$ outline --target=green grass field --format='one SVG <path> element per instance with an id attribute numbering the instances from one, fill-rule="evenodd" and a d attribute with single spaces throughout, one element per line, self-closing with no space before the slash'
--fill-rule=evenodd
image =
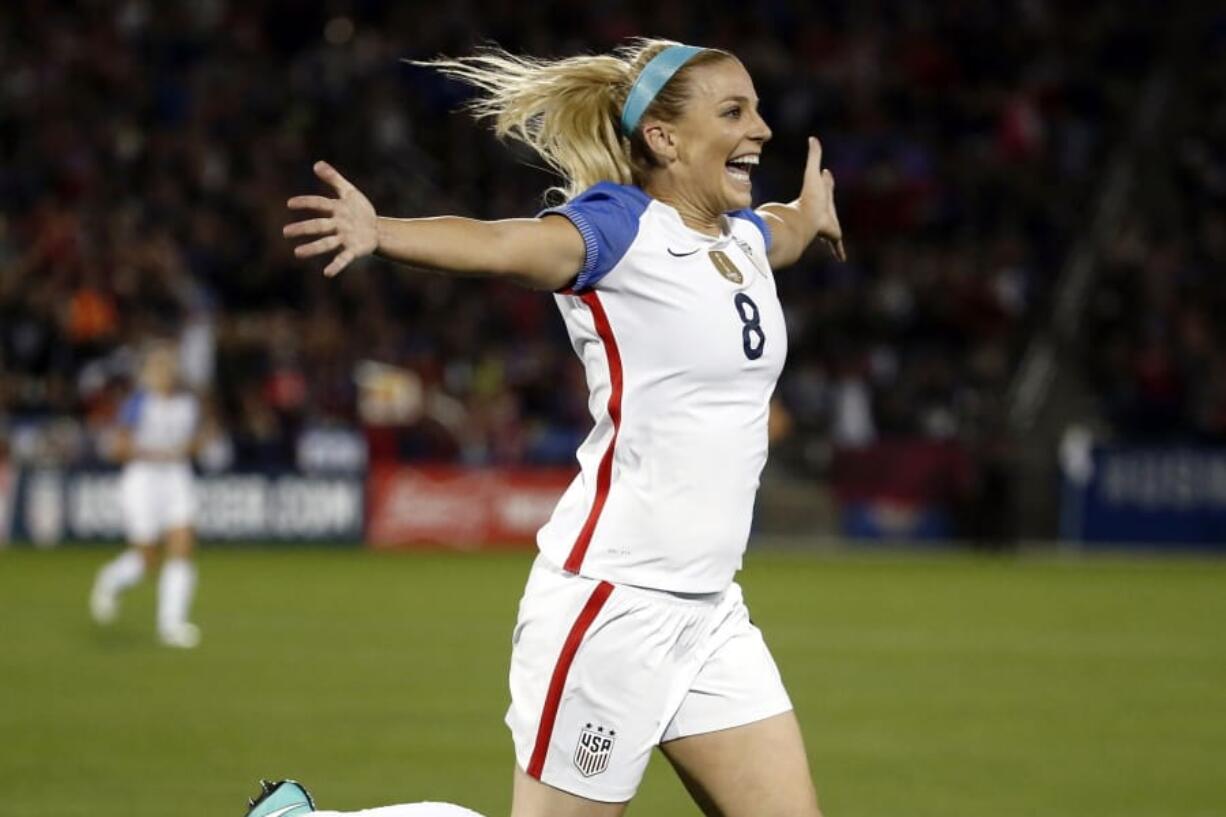
<path id="1" fill-rule="evenodd" d="M 94 570 L 113 550 L 73 549 L 56 552 L 0 551 L 0 815 L 6 817 L 238 816 L 260 776 L 293 776 L 309 784 L 324 808 L 350 809 L 420 799 L 454 800 L 496 817 L 508 808 L 512 751 L 504 726 L 505 676 L 515 604 L 530 561 L 527 555 L 389 555 L 321 550 L 212 550 L 203 554 L 197 615 L 206 639 L 197 652 L 171 652 L 153 645 L 151 584 L 132 592 L 119 625 L 101 632 L 86 617 L 85 598 Z M 796 703 L 827 817 L 1085 817 L 1226 815 L 1226 562 L 1020 559 L 764 554 L 750 556 L 742 581 L 751 609 L 776 654 Z M 655 760 L 631 814 L 697 815 L 661 757 Z"/>

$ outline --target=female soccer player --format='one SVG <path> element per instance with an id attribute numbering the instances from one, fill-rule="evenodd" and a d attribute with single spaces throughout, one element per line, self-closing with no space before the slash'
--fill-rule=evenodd
<path id="1" fill-rule="evenodd" d="M 293 197 L 288 207 L 322 214 L 284 228 L 287 237 L 312 239 L 294 250 L 301 259 L 335 252 L 323 272 L 332 277 L 367 254 L 458 275 L 487 275 L 552 292 L 586 372 L 595 427 L 577 453 L 581 470 L 538 535 L 540 553 L 529 577 L 513 636 L 508 720 L 517 752 L 512 817 L 615 817 L 632 800 L 653 748 L 659 746 L 705 813 L 730 817 L 813 817 L 820 814 L 798 725 L 772 656 L 749 617 L 735 578 L 747 540 L 759 475 L 766 459 L 768 404 L 786 354 L 786 333 L 773 270 L 793 264 L 816 237 L 844 258 L 830 172 L 821 169 L 821 144 L 811 139 L 799 198 L 751 209 L 751 173 L 772 133 L 759 114 L 753 82 L 741 63 L 728 52 L 644 39 L 613 54 L 544 61 L 493 51 L 433 64 L 482 90 L 475 114 L 493 119 L 497 134 L 526 143 L 561 175 L 566 203 L 531 218 L 485 222 L 450 216 L 402 220 L 380 217 L 363 194 L 324 161 L 314 171 L 337 195 Z"/>
<path id="2" fill-rule="evenodd" d="M 140 386 L 121 407 L 116 455 L 124 464 L 120 487 L 124 523 L 130 547 L 99 571 L 90 598 L 91 615 L 101 624 L 111 623 L 117 616 L 119 595 L 137 583 L 155 564 L 157 543 L 164 538 L 167 555 L 159 576 L 157 616 L 158 635 L 164 645 L 181 648 L 194 648 L 201 638 L 198 628 L 187 620 L 197 578 L 193 562 L 195 499 L 190 459 L 202 441 L 199 403 L 194 395 L 177 388 L 177 349 L 170 345 L 156 345 L 146 353 L 140 375 Z"/>

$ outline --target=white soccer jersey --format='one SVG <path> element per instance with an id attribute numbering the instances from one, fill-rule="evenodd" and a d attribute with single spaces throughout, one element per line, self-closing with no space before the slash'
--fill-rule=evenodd
<path id="1" fill-rule="evenodd" d="M 728 213 L 720 237 L 705 236 L 685 226 L 676 210 L 635 187 L 601 182 L 561 207 L 547 211 L 570 219 L 587 245 L 585 263 L 573 287 L 555 296 L 574 348 L 586 370 L 594 427 L 576 455 L 582 468 L 539 533 L 538 544 L 545 557 L 570 572 L 614 582 L 679 592 L 718 592 L 730 585 L 746 546 L 760 473 L 767 457 L 769 402 L 787 353 L 784 319 L 766 254 L 770 230 L 751 209 Z"/>
<path id="2" fill-rule="evenodd" d="M 140 452 L 157 453 L 183 451 L 196 434 L 200 416 L 198 401 L 193 395 L 186 393 L 162 395 L 142 390 L 131 395 L 121 408 L 119 422 L 131 432 L 136 453 L 135 461 L 140 459 Z"/>
<path id="3" fill-rule="evenodd" d="M 188 393 L 161 395 L 145 391 L 137 391 L 121 407 L 119 422 L 131 432 L 135 452 L 122 471 L 120 492 L 126 532 L 129 542 L 141 546 L 154 544 L 165 531 L 194 525 L 196 510 L 194 481 L 188 457 L 183 453 L 196 433 L 200 413 L 197 399 Z"/>

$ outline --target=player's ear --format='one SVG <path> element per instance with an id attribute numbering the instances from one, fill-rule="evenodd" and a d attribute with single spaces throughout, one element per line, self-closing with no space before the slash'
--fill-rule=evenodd
<path id="1" fill-rule="evenodd" d="M 643 127 L 644 141 L 651 152 L 663 165 L 677 158 L 675 131 L 669 123 L 657 120 L 648 120 Z"/>

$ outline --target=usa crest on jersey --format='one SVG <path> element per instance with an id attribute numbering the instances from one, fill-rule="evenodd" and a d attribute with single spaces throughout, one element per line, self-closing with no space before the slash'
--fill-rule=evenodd
<path id="1" fill-rule="evenodd" d="M 607 769 L 616 733 L 612 730 L 607 731 L 601 726 L 595 728 L 589 723 L 581 730 L 574 757 L 574 764 L 585 777 L 589 777 L 599 774 Z"/>

